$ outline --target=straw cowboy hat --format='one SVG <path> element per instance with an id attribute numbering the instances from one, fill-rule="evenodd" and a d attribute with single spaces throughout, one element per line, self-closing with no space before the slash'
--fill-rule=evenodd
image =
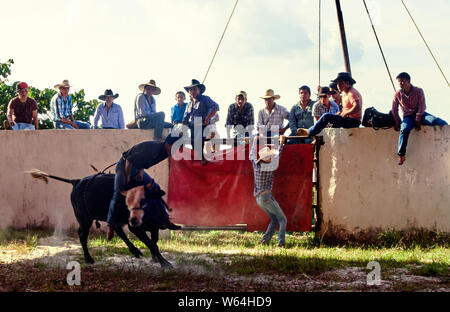
<path id="1" fill-rule="evenodd" d="M 274 94 L 274 91 L 271 89 L 267 89 L 269 90 L 266 90 L 265 94 L 266 95 L 259 97 L 263 99 L 274 98 L 275 100 L 280 98 L 280 95 Z"/>
<path id="2" fill-rule="evenodd" d="M 150 86 L 152 88 L 154 96 L 155 95 L 159 95 L 161 93 L 161 89 L 160 88 L 156 86 L 155 80 L 151 79 L 150 80 L 148 83 L 140 84 L 138 88 L 143 92 L 146 86 Z"/>
<path id="3" fill-rule="evenodd" d="M 184 87 L 184 88 L 188 93 L 190 89 L 191 88 L 197 86 L 199 88 L 200 92 L 200 94 L 202 94 L 204 93 L 206 89 L 205 85 L 200 83 L 198 80 L 194 79 L 191 80 L 191 85 Z"/>
<path id="4" fill-rule="evenodd" d="M 111 96 L 115 99 L 120 96 L 118 95 L 120 94 L 115 94 L 115 96 L 111 89 L 106 89 L 103 95 L 101 95 L 97 98 L 104 101 L 107 97 Z"/>
<path id="5" fill-rule="evenodd" d="M 272 158 L 280 154 L 278 150 L 270 149 L 269 147 L 265 147 L 261 149 L 258 151 L 259 159 L 257 160 L 257 164 L 258 163 L 263 160 L 264 161 L 268 161 L 268 160 L 272 161 Z"/>
<path id="6" fill-rule="evenodd" d="M 58 89 L 62 87 L 66 87 L 70 88 L 71 86 L 69 85 L 69 81 L 67 80 L 63 80 L 62 83 L 57 84 L 53 87 L 58 90 L 60 90 Z"/>

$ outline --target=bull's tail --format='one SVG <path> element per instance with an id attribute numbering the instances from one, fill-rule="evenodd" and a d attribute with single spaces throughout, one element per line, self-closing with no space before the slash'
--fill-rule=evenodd
<path id="1" fill-rule="evenodd" d="M 72 180 L 59 177 L 51 175 L 38 169 L 34 169 L 30 171 L 25 171 L 25 173 L 30 173 L 32 176 L 34 178 L 43 180 L 46 183 L 48 183 L 48 178 L 56 179 L 57 180 L 72 184 L 74 186 L 81 180 L 77 179 L 74 179 Z"/>

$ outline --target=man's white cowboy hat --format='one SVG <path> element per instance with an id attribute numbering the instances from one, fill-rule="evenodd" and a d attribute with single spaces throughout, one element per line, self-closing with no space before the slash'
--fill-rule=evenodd
<path id="1" fill-rule="evenodd" d="M 274 98 L 276 100 L 280 98 L 280 95 L 274 94 L 274 91 L 272 89 L 268 89 L 267 91 L 266 89 L 265 95 L 260 97 L 263 99 Z"/>
<path id="2" fill-rule="evenodd" d="M 272 158 L 280 154 L 278 150 L 270 149 L 269 147 L 265 147 L 261 149 L 258 151 L 259 158 L 257 161 L 258 164 L 261 161 L 272 161 Z"/>
<path id="3" fill-rule="evenodd" d="M 68 80 L 63 80 L 62 83 L 57 84 L 53 87 L 58 90 L 60 89 L 58 88 L 65 87 L 69 87 L 69 88 L 71 87 Z"/>
<path id="4" fill-rule="evenodd" d="M 143 92 L 146 86 L 150 86 L 153 90 L 153 95 L 159 95 L 161 93 L 161 89 L 160 88 L 156 86 L 155 80 L 151 79 L 150 80 L 148 83 L 140 84 L 138 88 Z"/>

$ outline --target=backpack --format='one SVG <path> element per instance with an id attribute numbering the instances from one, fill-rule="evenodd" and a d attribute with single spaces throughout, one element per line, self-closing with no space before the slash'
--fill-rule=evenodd
<path id="1" fill-rule="evenodd" d="M 395 126 L 395 120 L 391 111 L 387 114 L 378 111 L 373 107 L 371 107 L 366 109 L 363 116 L 362 125 L 365 127 L 372 127 L 376 130 L 381 129 L 379 128 L 386 129 L 390 128 L 394 126 Z"/>

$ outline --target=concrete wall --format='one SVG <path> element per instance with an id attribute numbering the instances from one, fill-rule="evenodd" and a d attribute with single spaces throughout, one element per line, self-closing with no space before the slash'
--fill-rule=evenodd
<path id="1" fill-rule="evenodd" d="M 50 180 L 48 184 L 42 181 L 34 179 L 30 175 L 23 172 L 36 168 L 53 175 L 68 178 L 81 178 L 95 173 L 89 165 L 94 165 L 99 171 L 120 159 L 122 152 L 136 144 L 153 138 L 153 130 L 42 130 L 38 131 L 0 131 L 0 161 L 0 228 L 11 226 L 20 228 L 29 225 L 58 226 L 64 229 L 77 226 L 70 200 L 72 185 L 54 180 Z M 162 189 L 167 190 L 168 186 L 168 161 L 166 160 L 147 171 L 160 185 Z M 115 165 L 108 170 L 115 174 Z"/>
<path id="2" fill-rule="evenodd" d="M 393 229 L 397 230 L 422 229 L 444 232 L 450 232 L 450 152 L 449 148 L 450 126 L 441 127 L 423 127 L 421 132 L 413 130 L 410 136 L 405 164 L 398 166 L 396 152 L 399 133 L 392 129 L 375 131 L 371 128 L 347 129 L 327 129 L 323 131 L 324 143 L 320 150 L 320 185 L 319 192 L 323 221 L 321 231 L 321 235 L 343 238 L 348 237 L 375 234 L 379 231 Z"/>

